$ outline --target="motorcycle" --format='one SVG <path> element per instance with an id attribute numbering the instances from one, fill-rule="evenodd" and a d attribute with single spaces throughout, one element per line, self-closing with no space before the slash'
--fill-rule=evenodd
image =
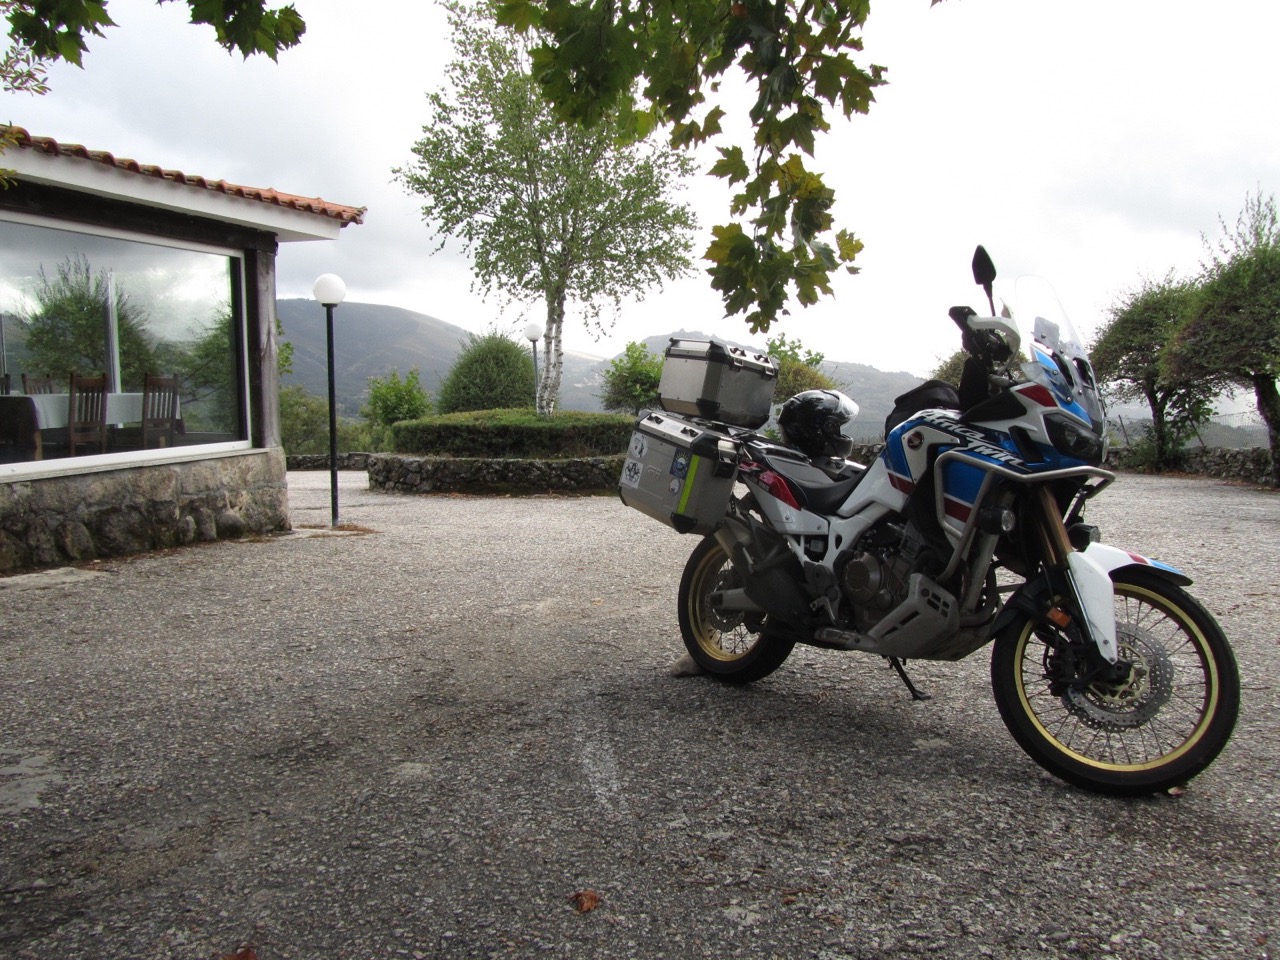
<path id="1" fill-rule="evenodd" d="M 992 259 L 978 246 L 972 265 L 974 279 L 985 291 L 990 317 L 963 306 L 950 309 L 967 355 L 959 389 L 935 380 L 903 395 L 886 425 L 885 446 L 868 467 L 847 460 L 853 446 L 840 430 L 858 411 L 853 401 L 834 391 L 808 391 L 786 401 L 777 421 L 782 442 L 753 431 L 764 424 L 756 412 L 742 416 L 743 402 L 722 403 L 751 372 L 747 358 L 728 356 L 728 366 L 693 389 L 711 394 L 685 404 L 663 370 L 662 412 L 639 422 L 619 487 L 624 502 L 682 531 L 704 534 L 684 568 L 677 596 L 683 644 L 704 672 L 730 683 L 751 683 L 777 670 L 798 644 L 885 657 L 915 699 L 925 699 L 905 672 L 907 660 L 959 661 L 992 642 L 991 685 L 1002 720 L 1015 740 L 1042 767 L 1071 784 L 1108 795 L 1141 795 L 1181 786 L 1212 763 L 1232 734 L 1239 707 L 1239 673 L 1228 641 L 1215 619 L 1184 589 L 1192 580 L 1171 565 L 1101 542 L 1098 530 L 1084 521 L 1085 506 L 1116 479 L 1103 465 L 1106 445 L 1101 397 L 1088 357 L 1056 300 L 1038 280 L 1019 280 L 1016 312 L 996 312 Z"/>

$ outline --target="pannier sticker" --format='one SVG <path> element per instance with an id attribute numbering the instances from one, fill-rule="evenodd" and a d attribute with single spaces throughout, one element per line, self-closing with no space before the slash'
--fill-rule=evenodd
<path id="1" fill-rule="evenodd" d="M 639 487 L 643 473 L 643 466 L 639 461 L 628 458 L 624 465 L 620 482 L 624 486 L 635 489 Z"/>
<path id="2" fill-rule="evenodd" d="M 682 479 L 687 475 L 690 462 L 690 455 L 687 451 L 677 451 L 674 456 L 669 473 L 676 478 Z"/>
<path id="3" fill-rule="evenodd" d="M 643 459 L 647 453 L 648 443 L 646 436 L 637 430 L 633 435 L 630 446 L 630 454 L 637 459 Z"/>
<path id="4" fill-rule="evenodd" d="M 683 485 L 683 481 L 678 478 L 673 478 L 669 484 L 668 490 L 671 495 L 674 496 L 678 495 Z"/>

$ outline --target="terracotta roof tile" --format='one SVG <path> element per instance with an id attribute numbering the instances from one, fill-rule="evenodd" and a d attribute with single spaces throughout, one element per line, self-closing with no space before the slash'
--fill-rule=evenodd
<path id="1" fill-rule="evenodd" d="M 257 188 L 229 183 L 224 180 L 213 181 L 202 176 L 189 174 L 125 158 L 118 158 L 106 151 L 90 150 L 82 145 L 60 143 L 53 138 L 32 136 L 22 127 L 8 127 L 16 147 L 29 149 L 52 156 L 72 157 L 89 160 L 132 173 L 181 184 L 323 216 L 338 220 L 342 226 L 362 223 L 367 208 L 348 206 L 282 192 L 269 188 Z"/>

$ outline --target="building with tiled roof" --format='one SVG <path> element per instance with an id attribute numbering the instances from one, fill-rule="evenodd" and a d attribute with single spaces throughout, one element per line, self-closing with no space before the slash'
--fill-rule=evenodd
<path id="1" fill-rule="evenodd" d="M 109 152 L 61 142 L 49 137 L 33 136 L 21 127 L 0 127 L 0 136 L 7 130 L 13 146 L 3 157 L 0 165 L 16 168 L 21 180 L 34 183 L 73 184 L 93 193 L 130 198 L 144 204 L 191 213 L 199 211 L 218 218 L 258 225 L 276 224 L 280 241 L 337 238 L 336 229 L 363 222 L 364 209 L 264 188 L 239 185 L 115 156 Z"/>
<path id="2" fill-rule="evenodd" d="M 17 127 L 0 127 L 6 183 L 0 189 L 0 572 L 73 562 L 176 544 L 288 528 L 287 498 L 280 435 L 275 311 L 276 257 L 279 243 L 337 239 L 343 227 L 361 223 L 366 209 L 279 190 L 234 184 L 43 137 Z"/>

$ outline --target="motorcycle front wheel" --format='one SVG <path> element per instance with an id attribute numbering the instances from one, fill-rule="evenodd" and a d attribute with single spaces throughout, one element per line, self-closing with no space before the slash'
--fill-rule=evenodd
<path id="1" fill-rule="evenodd" d="M 746 683 L 761 679 L 775 671 L 786 659 L 794 647 L 794 641 L 768 634 L 763 616 L 714 609 L 711 603 L 712 593 L 741 587 L 741 579 L 728 555 L 713 536 L 708 536 L 696 547 L 685 566 L 678 594 L 680 629 L 685 646 L 696 663 L 708 674 L 731 683 Z"/>
<path id="2" fill-rule="evenodd" d="M 1022 617 L 1002 630 L 995 641 L 991 667 L 994 696 L 1004 723 L 1022 748 L 1040 765 L 1063 780 L 1094 792 L 1124 796 L 1144 795 L 1180 786 L 1205 769 L 1225 746 L 1235 725 L 1239 704 L 1239 681 L 1235 660 L 1224 633 L 1211 615 L 1183 589 L 1161 578 L 1139 570 L 1122 570 L 1113 575 L 1119 656 L 1133 665 L 1124 683 L 1095 682 L 1084 688 L 1062 684 L 1062 652 L 1072 640 L 1051 624 Z"/>

